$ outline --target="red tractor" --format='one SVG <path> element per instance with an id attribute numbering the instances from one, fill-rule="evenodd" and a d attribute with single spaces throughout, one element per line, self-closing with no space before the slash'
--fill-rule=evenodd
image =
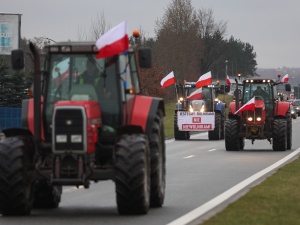
<path id="1" fill-rule="evenodd" d="M 34 45 L 30 42 L 30 48 L 34 58 L 35 71 L 34 75 L 33 98 L 22 101 L 22 128 L 7 129 L 3 131 L 5 135 L 0 144 L 0 214 L 5 215 L 23 215 L 30 214 L 32 208 L 56 208 L 60 203 L 63 185 L 88 188 L 92 182 L 112 179 L 115 184 L 117 206 L 119 214 L 147 214 L 149 207 L 161 207 L 164 201 L 165 191 L 165 142 L 163 121 L 165 112 L 163 99 L 139 95 L 140 91 L 137 62 L 141 68 L 149 68 L 151 64 L 151 50 L 143 47 L 138 50 L 131 49 L 126 52 L 107 58 L 95 59 L 98 51 L 94 43 L 78 43 L 66 42 L 45 46 L 46 55 L 45 59 L 44 70 L 40 71 L 40 57 Z M 15 69 L 21 69 L 24 65 L 24 59 L 22 50 L 13 50 L 12 55 L 12 64 Z M 96 67 L 92 83 L 82 82 L 82 78 L 85 65 Z"/>
<path id="2" fill-rule="evenodd" d="M 241 102 L 238 95 L 236 97 L 236 101 L 230 103 L 229 108 L 228 118 L 225 123 L 225 147 L 227 151 L 236 151 L 244 149 L 245 139 L 251 139 L 252 145 L 256 139 L 267 139 L 272 145 L 273 151 L 283 151 L 291 149 L 292 145 L 292 121 L 289 103 L 281 101 L 277 93 L 276 86 L 281 83 L 277 83 L 271 79 L 245 79 L 243 82 L 243 92 Z M 254 98 L 254 110 L 241 110 L 237 112 L 242 106 L 247 105 L 252 98 Z M 291 87 L 290 84 L 285 84 L 285 91 L 291 91 Z"/>

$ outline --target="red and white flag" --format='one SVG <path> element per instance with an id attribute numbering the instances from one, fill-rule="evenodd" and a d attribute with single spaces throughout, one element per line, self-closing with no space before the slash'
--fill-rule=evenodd
<path id="1" fill-rule="evenodd" d="M 229 76 L 227 74 L 226 81 L 227 85 L 231 85 L 231 82 Z"/>
<path id="2" fill-rule="evenodd" d="M 239 109 L 234 113 L 237 114 L 239 112 L 250 110 L 250 111 L 254 111 L 255 109 L 255 97 L 254 97 L 251 99 Z"/>
<path id="3" fill-rule="evenodd" d="M 284 75 L 282 79 L 281 78 L 281 83 L 287 83 L 289 80 L 288 74 Z"/>
<path id="4" fill-rule="evenodd" d="M 160 83 L 162 88 L 165 88 L 173 84 L 175 84 L 175 79 L 173 71 L 172 72 L 167 75 L 167 76 L 162 79 Z"/>
<path id="5" fill-rule="evenodd" d="M 212 76 L 210 71 L 201 76 L 200 77 L 196 83 L 196 88 L 198 88 L 212 84 Z"/>
<path id="6" fill-rule="evenodd" d="M 202 88 L 200 88 L 190 94 L 187 98 L 187 100 L 198 100 L 202 99 Z"/>
<path id="7" fill-rule="evenodd" d="M 99 49 L 99 53 L 97 54 L 96 58 L 104 58 L 108 57 L 127 51 L 129 47 L 129 43 L 127 29 L 127 22 L 125 21 L 114 27 L 106 33 L 104 34 L 97 40 L 96 45 Z"/>

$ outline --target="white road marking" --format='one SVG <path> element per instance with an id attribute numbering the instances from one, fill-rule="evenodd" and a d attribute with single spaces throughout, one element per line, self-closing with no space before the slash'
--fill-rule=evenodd
<path id="1" fill-rule="evenodd" d="M 243 181 L 211 200 L 202 205 L 186 214 L 179 218 L 167 224 L 168 225 L 184 225 L 190 223 L 200 217 L 214 208 L 224 202 L 249 185 L 265 175 L 270 172 L 278 168 L 289 160 L 295 156 L 300 153 L 300 148 L 299 148 L 293 152 L 277 162 L 261 171 L 253 175 L 247 179 Z"/>
<path id="2" fill-rule="evenodd" d="M 194 157 L 194 155 L 189 155 L 191 156 L 182 157 L 186 159 Z"/>
<path id="3" fill-rule="evenodd" d="M 216 149 L 211 149 L 207 151 L 209 151 L 210 152 L 218 150 Z"/>

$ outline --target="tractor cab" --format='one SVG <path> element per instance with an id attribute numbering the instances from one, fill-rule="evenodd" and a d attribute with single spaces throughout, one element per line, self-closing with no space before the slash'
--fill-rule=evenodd
<path id="1" fill-rule="evenodd" d="M 45 64 L 46 71 L 49 71 L 44 74 L 45 80 L 45 84 L 43 89 L 45 117 L 44 123 L 46 136 L 51 133 L 52 125 L 52 115 L 55 103 L 59 101 L 88 101 L 92 100 L 96 102 L 101 106 L 102 122 L 105 125 L 115 129 L 121 126 L 122 120 L 122 105 L 131 94 L 137 94 L 140 92 L 138 75 L 133 52 L 129 52 L 108 58 L 96 59 L 97 50 L 91 51 L 93 48 L 93 43 L 88 43 L 84 45 L 77 46 L 73 46 L 67 43 L 62 43 L 55 46 L 47 46 L 46 48 L 49 55 L 48 59 Z"/>

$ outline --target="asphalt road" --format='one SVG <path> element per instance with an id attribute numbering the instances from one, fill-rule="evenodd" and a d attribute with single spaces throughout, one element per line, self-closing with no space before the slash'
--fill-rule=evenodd
<path id="1" fill-rule="evenodd" d="M 67 224 L 78 225 L 87 224 L 91 225 L 96 224 L 115 225 L 119 224 L 126 225 L 152 225 L 168 224 L 202 205 L 248 178 L 275 163 L 291 153 L 300 147 L 300 139 L 297 137 L 300 131 L 300 118 L 293 120 L 293 144 L 292 149 L 284 152 L 273 152 L 272 147 L 268 141 L 255 141 L 253 146 L 250 141 L 246 141 L 245 150 L 236 152 L 229 152 L 225 151 L 225 144 L 223 140 L 217 141 L 209 141 L 207 137 L 207 133 L 202 133 L 192 136 L 190 141 L 180 141 L 166 140 L 167 152 L 167 174 L 166 195 L 165 202 L 162 208 L 151 209 L 147 215 L 139 216 L 120 216 L 117 212 L 115 189 L 114 183 L 110 181 L 99 182 L 91 185 L 90 189 L 86 189 L 71 187 L 64 187 L 61 204 L 59 208 L 52 210 L 33 210 L 31 216 L 21 217 L 0 217 L 0 224 L 6 225 L 10 224 L 17 225 L 44 225 Z"/>

